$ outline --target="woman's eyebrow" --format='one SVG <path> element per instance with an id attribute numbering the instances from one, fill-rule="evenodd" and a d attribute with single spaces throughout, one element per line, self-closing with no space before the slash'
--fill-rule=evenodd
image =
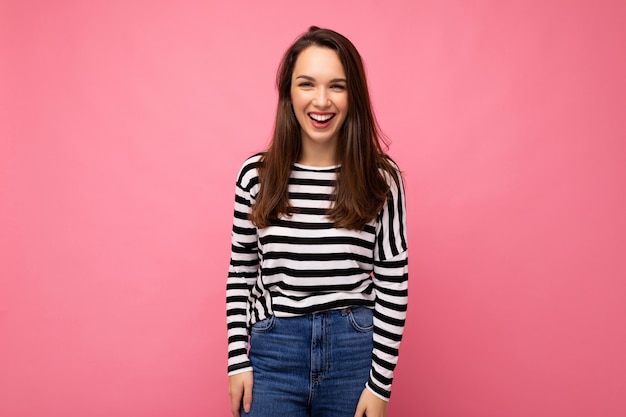
<path id="1" fill-rule="evenodd" d="M 302 78 L 310 81 L 315 81 L 315 78 L 307 75 L 299 75 L 295 78 L 298 79 Z M 342 82 L 346 83 L 347 81 L 346 79 L 342 78 L 335 78 L 330 80 L 331 83 Z"/>

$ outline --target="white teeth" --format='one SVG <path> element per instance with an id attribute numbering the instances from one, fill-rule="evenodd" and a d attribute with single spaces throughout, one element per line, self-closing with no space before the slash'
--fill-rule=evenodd
<path id="1" fill-rule="evenodd" d="M 334 115 L 334 114 L 319 115 L 313 114 L 308 115 L 314 120 L 320 122 L 325 122 L 331 119 Z"/>

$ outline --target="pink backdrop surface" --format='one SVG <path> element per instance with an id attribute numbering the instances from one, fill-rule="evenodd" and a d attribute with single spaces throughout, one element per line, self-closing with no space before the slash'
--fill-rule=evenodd
<path id="1" fill-rule="evenodd" d="M 229 255 L 235 174 L 244 158 L 266 146 L 272 127 L 275 103 L 274 76 L 281 55 L 293 39 L 312 24 L 334 28 L 351 38 L 364 56 L 379 121 L 392 142 L 390 153 L 406 172 L 411 256 L 409 317 L 388 415 L 443 417 L 626 416 L 626 53 L 626 4 L 622 1 L 335 1 L 297 2 L 117 1 L 5 1 L 0 2 L 0 397 L 1 417 L 111 417 L 228 416 L 224 290 Z"/>

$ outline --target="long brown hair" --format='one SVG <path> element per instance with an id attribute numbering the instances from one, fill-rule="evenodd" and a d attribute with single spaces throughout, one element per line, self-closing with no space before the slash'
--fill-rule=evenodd
<path id="1" fill-rule="evenodd" d="M 258 166 L 260 188 L 250 214 L 250 220 L 259 228 L 264 228 L 282 214 L 289 215 L 291 209 L 288 196 L 288 183 L 293 164 L 298 161 L 301 151 L 301 129 L 293 111 L 291 96 L 291 79 L 297 58 L 303 50 L 313 45 L 332 49 L 337 52 L 346 74 L 348 97 L 348 113 L 340 130 L 336 155 L 339 166 L 334 197 L 334 202 L 327 216 L 339 227 L 360 230 L 370 221 L 376 217 L 389 195 L 389 185 L 380 170 L 387 171 L 397 182 L 397 173 L 384 151 L 380 142 L 386 145 L 373 114 L 362 60 L 356 48 L 347 38 L 337 32 L 312 26 L 307 32 L 297 39 L 284 55 L 277 73 L 278 105 L 273 136 L 269 149 L 263 155 Z"/>

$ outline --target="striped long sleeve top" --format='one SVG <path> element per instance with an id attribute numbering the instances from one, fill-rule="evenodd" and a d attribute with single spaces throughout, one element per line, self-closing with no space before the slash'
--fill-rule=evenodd
<path id="1" fill-rule="evenodd" d="M 404 188 L 399 174 L 397 183 L 389 173 L 385 173 L 390 187 L 390 197 L 376 218 L 366 225 L 363 230 L 351 230 L 335 227 L 326 214 L 332 202 L 331 197 L 334 189 L 338 167 L 310 167 L 294 163 L 289 182 L 288 191 L 293 213 L 277 220 L 267 227 L 258 230 L 247 218 L 259 188 L 257 164 L 262 154 L 257 154 L 247 159 L 240 170 L 236 184 L 231 258 L 227 281 L 228 373 L 232 375 L 252 369 L 247 353 L 249 329 L 253 324 L 271 316 L 289 317 L 352 306 L 365 306 L 374 309 L 374 346 L 369 380 L 367 386 L 374 394 L 386 400 L 390 397 L 392 380 L 405 321 L 408 291 L 408 266 L 406 232 L 406 216 Z"/>

